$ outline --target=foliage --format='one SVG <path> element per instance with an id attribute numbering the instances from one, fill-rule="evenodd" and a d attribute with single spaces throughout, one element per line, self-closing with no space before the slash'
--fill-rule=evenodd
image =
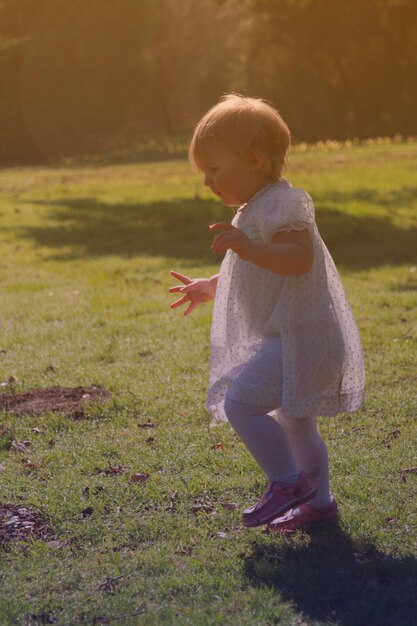
<path id="1" fill-rule="evenodd" d="M 417 107 L 417 4 L 412 0 L 352 0 L 344 3 L 331 0 L 207 0 L 121 0 L 116 4 L 110 0 L 1 0 L 0 13 L 0 164 L 48 159 L 129 144 L 147 134 L 160 135 L 189 132 L 198 117 L 225 92 L 236 90 L 270 99 L 283 113 L 298 140 L 416 134 L 415 111 Z"/>
<path id="2" fill-rule="evenodd" d="M 1 57 L 0 84 L 7 85 L 0 100 L 0 113 L 3 123 L 0 129 L 1 144 L 0 163 L 37 158 L 53 159 L 60 156 L 105 147 L 109 137 L 138 135 L 145 130 L 156 130 L 161 134 L 189 127 L 214 94 L 227 90 L 231 73 L 224 59 L 237 44 L 234 37 L 226 37 L 229 28 L 240 12 L 234 0 L 219 5 L 211 0 L 175 2 L 171 0 L 120 0 L 117 5 L 108 0 L 91 0 L 85 4 L 74 0 L 43 0 L 42 9 L 25 22 L 17 19 L 34 7 L 31 3 L 6 4 L 5 39 L 15 37 L 15 45 L 6 46 Z M 222 47 L 218 45 L 219 38 L 224 40 Z"/>
<path id="3" fill-rule="evenodd" d="M 417 4 L 412 0 L 352 0 L 345 2 L 326 0 L 288 1 L 253 0 L 255 19 L 247 62 L 253 88 L 279 104 L 287 116 L 296 137 L 311 141 L 323 137 L 368 137 L 382 135 L 392 135 L 398 132 L 411 133 L 415 131 L 415 110 L 417 103 Z"/>

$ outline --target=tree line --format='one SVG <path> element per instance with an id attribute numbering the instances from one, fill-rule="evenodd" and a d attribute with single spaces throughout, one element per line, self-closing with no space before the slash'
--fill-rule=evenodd
<path id="1" fill-rule="evenodd" d="M 199 116 L 225 92 L 236 91 L 265 98 L 277 106 L 291 127 L 295 140 L 338 139 L 400 134 L 417 134 L 417 4 L 416 0 L 197 0 L 60 0 L 0 0 L 0 161 L 2 165 L 42 161 L 134 142 L 143 137 L 187 134 Z"/>

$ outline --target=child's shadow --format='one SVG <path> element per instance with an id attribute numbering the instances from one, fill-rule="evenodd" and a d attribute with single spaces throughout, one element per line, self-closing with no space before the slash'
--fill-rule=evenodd
<path id="1" fill-rule="evenodd" d="M 244 556 L 245 573 L 255 586 L 268 586 L 277 590 L 283 601 L 288 602 L 298 611 L 308 618 L 345 626 L 405 626 L 417 623 L 417 560 L 411 556 L 399 557 L 387 556 L 370 544 L 362 545 L 354 542 L 339 526 L 315 529 L 307 535 L 301 535 L 284 543 L 279 538 L 275 544 L 273 534 L 263 541 L 253 541 L 251 553 Z"/>

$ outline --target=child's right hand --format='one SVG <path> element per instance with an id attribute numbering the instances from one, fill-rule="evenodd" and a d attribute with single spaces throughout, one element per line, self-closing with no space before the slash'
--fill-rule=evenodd
<path id="1" fill-rule="evenodd" d="M 178 293 L 185 294 L 180 299 L 171 304 L 171 308 L 176 308 L 184 304 L 189 303 L 183 315 L 187 315 L 198 305 L 207 302 L 214 298 L 217 280 L 213 281 L 217 276 L 210 279 L 199 278 L 195 279 L 191 279 L 188 277 L 174 271 L 171 271 L 171 275 L 183 283 L 183 285 L 176 286 L 169 288 L 169 293 Z"/>

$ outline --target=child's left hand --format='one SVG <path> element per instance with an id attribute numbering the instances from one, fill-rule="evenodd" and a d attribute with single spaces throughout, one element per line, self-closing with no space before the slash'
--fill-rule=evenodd
<path id="1" fill-rule="evenodd" d="M 224 254 L 229 249 L 233 250 L 240 258 L 244 259 L 252 244 L 251 240 L 247 236 L 241 229 L 237 228 L 231 224 L 226 222 L 222 222 L 213 224 L 209 227 L 211 231 L 220 230 L 225 231 L 215 236 L 211 247 L 213 251 L 218 254 Z"/>

